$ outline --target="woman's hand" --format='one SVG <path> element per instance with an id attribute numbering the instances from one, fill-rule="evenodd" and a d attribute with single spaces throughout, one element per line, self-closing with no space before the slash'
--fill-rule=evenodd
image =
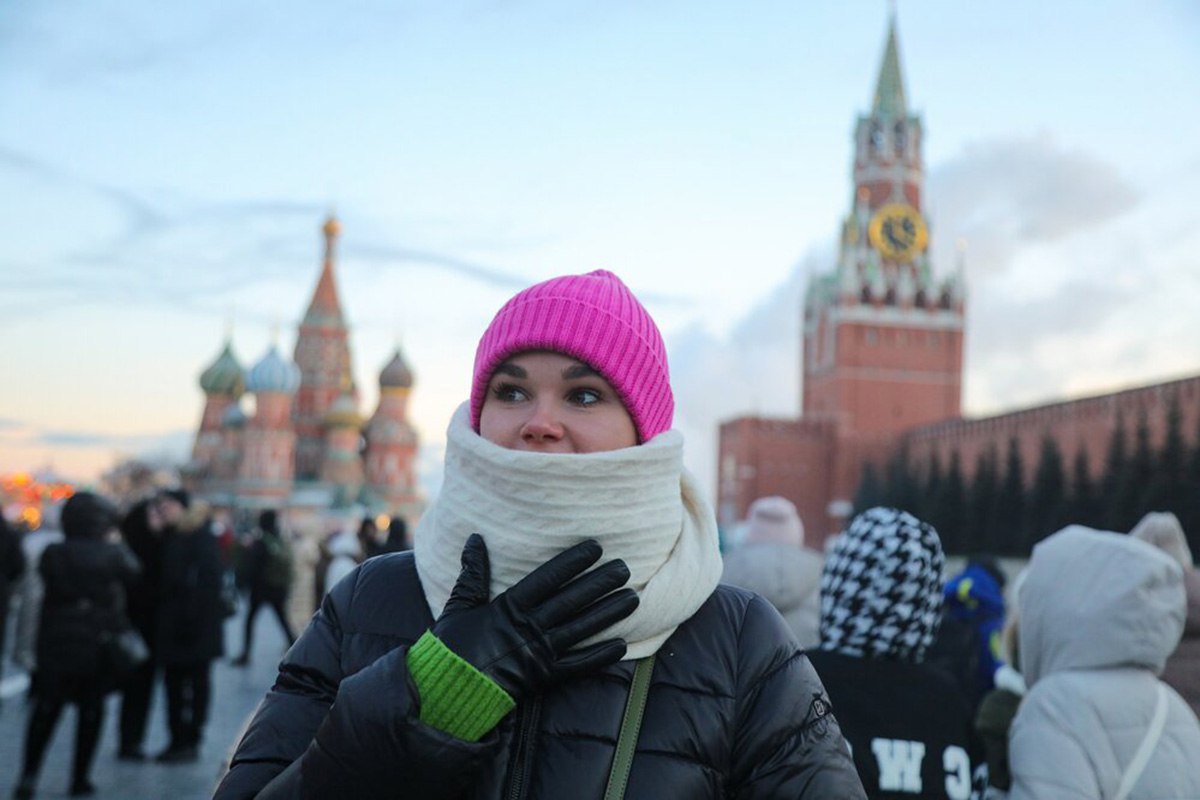
<path id="1" fill-rule="evenodd" d="M 580 575 L 600 559 L 603 549 L 592 539 L 561 552 L 489 603 L 490 565 L 486 544 L 480 534 L 472 534 L 463 549 L 461 572 L 447 604 L 431 632 L 449 648 L 489 677 L 518 701 L 557 681 L 584 674 L 618 661 L 626 652 L 626 643 L 619 639 L 608 639 L 573 651 L 574 646 L 632 614 L 640 600 L 632 589 L 621 589 L 631 576 L 623 560 L 610 561 L 585 575 Z"/>

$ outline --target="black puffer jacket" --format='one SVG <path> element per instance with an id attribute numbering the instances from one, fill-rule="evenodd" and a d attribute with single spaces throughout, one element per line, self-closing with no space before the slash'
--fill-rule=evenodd
<path id="1" fill-rule="evenodd" d="M 134 581 L 140 572 L 140 565 L 126 545 L 88 537 L 71 537 L 62 542 L 49 545 L 41 556 L 39 568 L 45 587 L 37 641 L 37 662 L 40 677 L 73 676 L 104 678 L 107 666 L 101 655 L 102 639 L 128 624 L 124 614 L 125 585 Z"/>
<path id="2" fill-rule="evenodd" d="M 519 707 L 478 743 L 460 741 L 419 722 L 419 698 L 406 669 L 406 650 L 432 623 L 410 552 L 373 558 L 339 582 L 281 666 L 279 677 L 248 729 L 215 796 L 216 800 L 259 797 L 450 798 L 598 799 L 603 795 L 633 671 L 633 662 L 623 662 L 553 690 Z M 759 596 L 723 585 L 659 650 L 626 798 L 865 798 L 821 684 L 776 611 Z M 260 796 L 260 790 L 296 759 L 302 759 Z"/>

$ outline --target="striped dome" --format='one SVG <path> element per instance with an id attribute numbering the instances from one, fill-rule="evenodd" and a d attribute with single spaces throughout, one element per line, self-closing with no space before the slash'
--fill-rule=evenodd
<path id="1" fill-rule="evenodd" d="M 246 388 L 251 392 L 257 393 L 266 392 L 277 392 L 294 393 L 300 385 L 300 371 L 295 364 L 282 358 L 273 344 L 264 357 L 250 369 L 246 379 Z"/>
<path id="2" fill-rule="evenodd" d="M 232 352 L 231 343 L 227 341 L 216 360 L 201 373 L 199 381 L 200 386 L 206 395 L 224 395 L 239 397 L 245 390 L 245 377 L 243 369 Z"/>

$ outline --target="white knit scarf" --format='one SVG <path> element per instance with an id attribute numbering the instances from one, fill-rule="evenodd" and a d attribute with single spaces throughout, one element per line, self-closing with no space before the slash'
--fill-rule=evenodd
<path id="1" fill-rule="evenodd" d="M 594 639 L 623 638 L 627 643 L 626 661 L 652 655 L 681 623 L 693 615 L 717 586 L 722 568 L 714 513 L 697 482 L 682 466 L 683 437 L 678 431 L 670 430 L 637 447 L 589 454 L 546 454 L 509 450 L 489 442 L 471 430 L 466 403 L 455 412 L 448 429 L 443 487 L 416 527 L 414 549 L 417 570 L 433 617 L 439 616 L 459 575 L 462 549 L 470 533 L 479 532 L 488 544 L 493 598 L 562 550 L 588 538 L 598 540 L 604 551 L 601 562 L 622 558 L 632 574 L 628 584 L 640 596 L 640 604 L 632 615 L 609 628 Z"/>

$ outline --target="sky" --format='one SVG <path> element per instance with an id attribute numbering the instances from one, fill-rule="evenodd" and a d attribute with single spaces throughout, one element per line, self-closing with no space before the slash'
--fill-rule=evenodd
<path id="1" fill-rule="evenodd" d="M 851 205 L 852 130 L 871 102 L 890 11 L 882 1 L 733 2 L 309 2 L 166 4 L 141 0 L 17 0 L 0 10 L 0 471 L 46 468 L 86 482 L 121 457 L 186 458 L 204 401 L 196 380 L 229 335 L 240 362 L 251 366 L 274 341 L 288 356 L 321 265 L 321 223 L 332 209 L 343 223 L 337 276 L 365 413 L 375 407 L 378 372 L 399 344 L 416 375 L 410 415 L 422 441 L 421 474 L 427 493 L 436 493 L 445 425 L 468 391 L 474 345 L 493 314 L 517 289 L 555 275 L 604 268 L 616 271 L 643 300 L 665 334 L 688 464 L 712 488 L 718 423 L 745 413 L 792 417 L 799 411 L 799 313 L 808 276 L 831 269 L 840 221 Z M 908 104 L 924 118 L 927 205 L 935 273 L 951 274 L 961 260 L 969 284 L 963 410 L 973 416 L 1200 373 L 1200 234 L 1194 194 L 1200 180 L 1200 7 L 1190 0 L 964 3 L 959 0 L 910 0 L 895 8 Z"/>

